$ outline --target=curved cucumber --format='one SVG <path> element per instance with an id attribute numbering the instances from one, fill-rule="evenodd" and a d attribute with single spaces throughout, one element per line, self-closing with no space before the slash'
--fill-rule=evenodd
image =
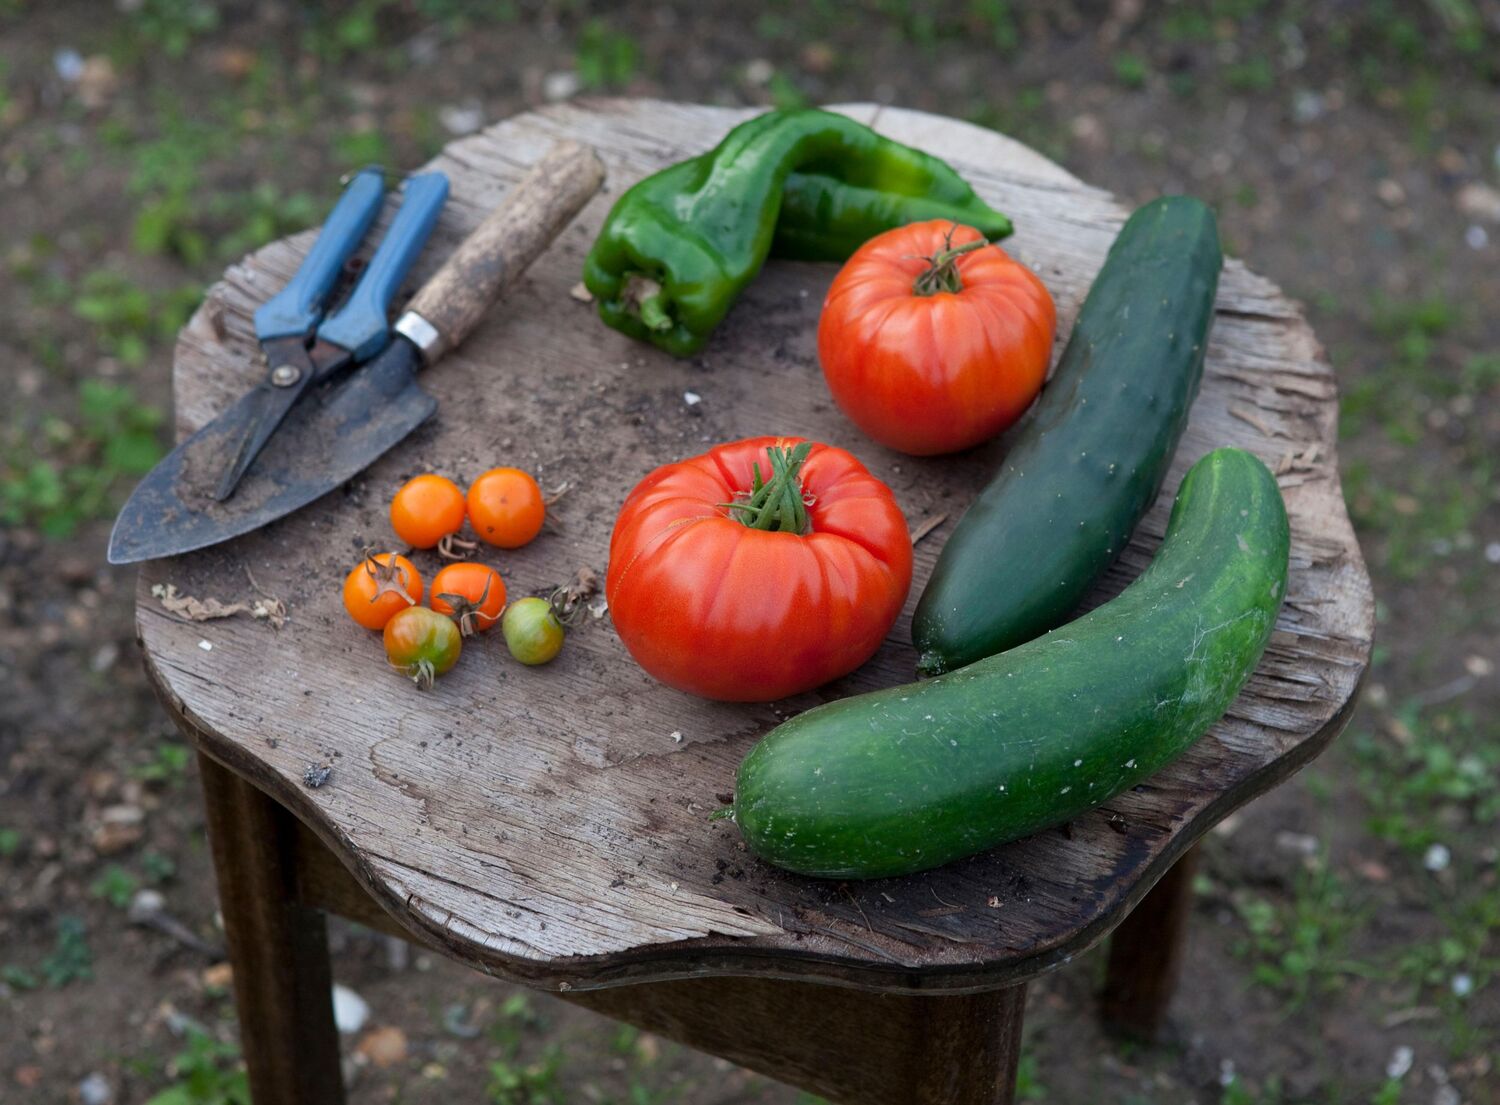
<path id="1" fill-rule="evenodd" d="M 944 672 L 1030 640 L 1064 621 L 1121 549 L 1160 489 L 1199 385 L 1222 257 L 1214 214 L 1204 204 L 1188 197 L 1167 197 L 1142 206 L 1126 222 L 1091 288 L 1056 369 L 998 473 L 965 514 L 947 542 L 916 608 L 912 631 L 922 674 Z"/>
<path id="2" fill-rule="evenodd" d="M 1116 796 L 1179 755 L 1223 714 L 1255 667 L 1266 645 L 1286 588 L 1289 542 L 1287 515 L 1275 478 L 1256 457 L 1239 449 L 1221 449 L 1201 459 L 1182 481 L 1165 539 L 1153 563 L 1120 596 L 1071 623 L 1027 644 L 928 681 L 874 692 L 817 707 L 778 726 L 748 754 L 738 771 L 733 814 L 752 851 L 777 866 L 808 875 L 857 879 L 904 874 L 944 864 L 1070 819 Z"/>

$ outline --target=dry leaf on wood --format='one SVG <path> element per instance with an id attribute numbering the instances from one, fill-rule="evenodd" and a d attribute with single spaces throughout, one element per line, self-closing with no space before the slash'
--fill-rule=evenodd
<path id="1" fill-rule="evenodd" d="M 150 591 L 168 612 L 190 621 L 201 622 L 247 614 L 255 619 L 265 621 L 278 630 L 284 625 L 287 615 L 285 604 L 275 597 L 259 597 L 250 602 L 227 602 L 211 597 L 204 599 L 181 595 L 174 584 L 154 584 Z"/>

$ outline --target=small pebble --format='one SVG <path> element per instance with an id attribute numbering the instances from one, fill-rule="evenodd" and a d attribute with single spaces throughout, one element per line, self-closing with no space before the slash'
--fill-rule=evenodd
<path id="1" fill-rule="evenodd" d="M 1411 1070 L 1414 1059 L 1414 1052 L 1412 1048 L 1405 1045 L 1395 1047 L 1385 1069 L 1386 1077 L 1392 1079 L 1399 1079 L 1403 1077 Z"/>
<path id="2" fill-rule="evenodd" d="M 333 770 L 331 765 L 309 764 L 305 770 L 303 776 L 304 785 L 312 789 L 320 788 L 328 782 Z"/>
<path id="3" fill-rule="evenodd" d="M 363 998 L 351 989 L 340 984 L 335 984 L 332 989 L 332 997 L 336 1027 L 341 1034 L 352 1034 L 358 1032 L 368 1020 L 370 1015 L 370 1008 Z"/>
<path id="4" fill-rule="evenodd" d="M 683 401 L 690 407 L 695 406 L 702 402 L 702 397 L 698 393 L 691 391 L 685 391 L 683 394 Z"/>
<path id="5" fill-rule="evenodd" d="M 1468 996 L 1473 992 L 1474 984 L 1472 976 L 1466 973 L 1461 973 L 1454 976 L 1451 981 L 1451 989 L 1455 996 L 1462 998 Z"/>
<path id="6" fill-rule="evenodd" d="M 162 894 L 153 889 L 143 888 L 135 892 L 128 906 L 127 917 L 132 923 L 139 924 L 159 916 L 165 910 L 165 900 Z"/>
<path id="7" fill-rule="evenodd" d="M 393 1026 L 383 1026 L 372 1029 L 362 1037 L 356 1048 L 356 1053 L 362 1056 L 373 1066 L 380 1069 L 387 1069 L 405 1061 L 408 1053 L 408 1043 L 406 1035 L 400 1028 Z"/>
<path id="8" fill-rule="evenodd" d="M 460 1002 L 446 1006 L 443 1021 L 445 1030 L 456 1037 L 467 1040 L 477 1038 L 481 1033 L 481 1027 L 473 1022 L 469 1008 Z"/>
<path id="9" fill-rule="evenodd" d="M 775 74 L 774 65 L 768 60 L 764 58 L 757 58 L 752 60 L 745 66 L 744 75 L 747 82 L 753 85 L 762 86 L 768 84 Z"/>
<path id="10" fill-rule="evenodd" d="M 681 743 L 683 736 L 682 732 L 678 730 L 674 730 L 670 735 L 673 742 L 676 743 Z"/>
<path id="11" fill-rule="evenodd" d="M 568 99 L 577 93 L 581 86 L 580 77 L 573 71 L 557 71 L 548 74 L 543 81 L 542 90 L 544 98 L 549 101 L 559 101 Z"/>
<path id="12" fill-rule="evenodd" d="M 1281 850 L 1307 857 L 1315 856 L 1319 850 L 1319 841 L 1317 837 L 1309 834 L 1281 830 L 1276 833 L 1274 840 L 1276 847 Z"/>
<path id="13" fill-rule="evenodd" d="M 482 106 L 475 102 L 470 101 L 460 105 L 448 105 L 439 109 L 438 115 L 440 123 L 451 134 L 460 136 L 470 134 L 480 129 L 484 121 L 484 112 Z"/>
<path id="14" fill-rule="evenodd" d="M 82 75 L 84 67 L 84 59 L 76 49 L 64 48 L 55 52 L 53 60 L 56 73 L 62 80 L 71 84 L 77 81 Z"/>
<path id="15" fill-rule="evenodd" d="M 1438 842 L 1429 846 L 1423 857 L 1423 864 L 1426 869 L 1435 873 L 1445 870 L 1451 863 L 1451 850 L 1446 846 Z"/>
<path id="16" fill-rule="evenodd" d="M 103 1074 L 95 1072 L 85 1077 L 77 1086 L 78 1099 L 82 1105 L 109 1105 L 114 1099 L 113 1089 Z"/>
<path id="17" fill-rule="evenodd" d="M 1484 227 L 1475 224 L 1469 226 L 1465 232 L 1465 243 L 1471 250 L 1480 251 L 1486 248 L 1489 243 L 1489 236 Z"/>
<path id="18" fill-rule="evenodd" d="M 200 639 L 197 646 L 203 651 L 207 652 L 212 650 L 213 646 L 207 639 Z"/>
<path id="19" fill-rule="evenodd" d="M 1500 542 L 1492 542 L 1486 545 L 1485 552 L 1485 557 L 1488 562 L 1492 564 L 1500 564 Z"/>

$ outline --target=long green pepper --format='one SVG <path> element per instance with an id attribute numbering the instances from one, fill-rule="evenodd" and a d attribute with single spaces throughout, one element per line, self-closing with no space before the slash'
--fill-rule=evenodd
<path id="1" fill-rule="evenodd" d="M 985 204 L 956 172 L 942 160 L 884 137 L 847 117 L 815 109 L 767 112 L 735 127 L 715 149 L 642 179 L 617 200 L 586 260 L 584 279 L 607 325 L 680 356 L 696 352 L 770 254 L 804 260 L 843 260 L 874 235 L 918 220 L 947 219 L 973 226 L 991 240 L 1011 234 L 1011 221 Z"/>

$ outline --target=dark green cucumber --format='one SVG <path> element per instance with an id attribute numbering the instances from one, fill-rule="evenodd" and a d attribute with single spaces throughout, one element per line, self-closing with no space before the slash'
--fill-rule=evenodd
<path id="1" fill-rule="evenodd" d="M 815 708 L 778 726 L 748 754 L 738 771 L 733 814 L 752 851 L 772 864 L 803 874 L 842 878 L 888 877 L 938 866 L 1073 818 L 1131 787 L 1183 752 L 1224 713 L 1258 663 L 1271 633 L 1287 584 L 1289 533 L 1285 508 L 1274 477 L 1260 460 L 1240 449 L 1220 449 L 1194 464 L 1181 485 L 1164 541 L 1151 565 L 1119 597 L 1032 642 L 930 680 L 853 697 Z"/>
<path id="2" fill-rule="evenodd" d="M 1167 197 L 1142 206 L 1126 222 L 1091 288 L 1056 369 L 998 473 L 965 514 L 947 542 L 916 608 L 912 633 L 923 675 L 947 671 L 1027 641 L 1063 622 L 1121 550 L 1158 493 L 1199 386 L 1222 256 L 1214 214 L 1204 204 L 1188 197 Z"/>

